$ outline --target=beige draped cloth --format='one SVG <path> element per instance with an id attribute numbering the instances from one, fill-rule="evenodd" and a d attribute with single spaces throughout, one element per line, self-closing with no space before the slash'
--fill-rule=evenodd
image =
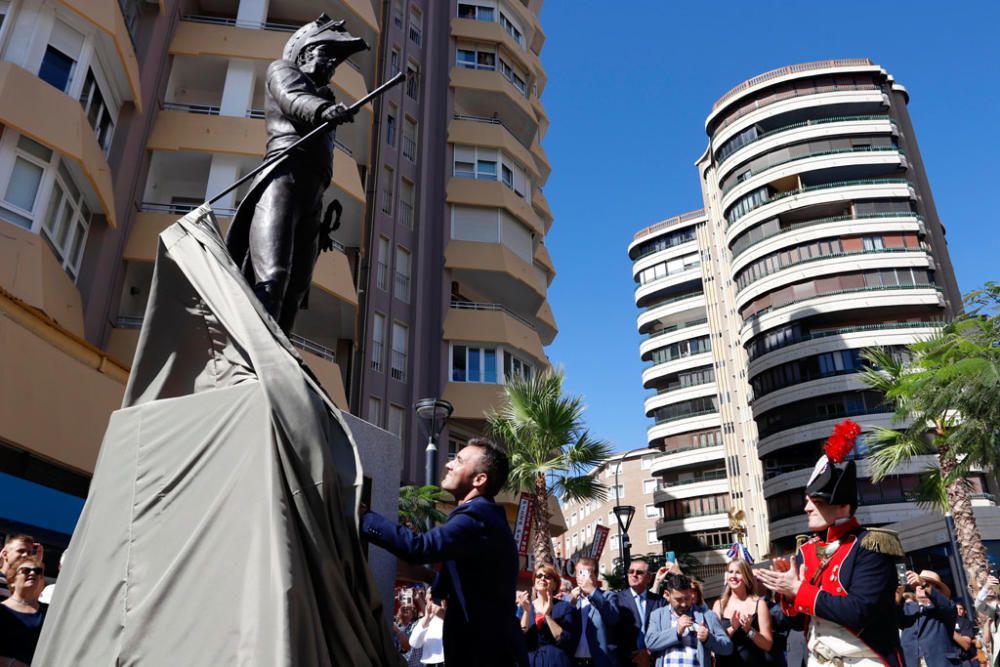
<path id="1" fill-rule="evenodd" d="M 355 518 L 363 478 L 355 444 L 339 413 L 272 319 L 263 312 L 225 249 L 212 210 L 203 205 L 161 234 L 150 299 L 122 408 L 111 416 L 85 507 L 75 530 L 34 661 L 48 667 L 135 665 L 359 666 L 400 664 L 383 617 L 383 609 L 364 558 Z"/>

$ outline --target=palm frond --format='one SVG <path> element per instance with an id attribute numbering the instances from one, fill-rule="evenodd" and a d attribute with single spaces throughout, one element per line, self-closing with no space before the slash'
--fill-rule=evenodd
<path id="1" fill-rule="evenodd" d="M 896 469 L 910 460 L 914 457 L 924 455 L 936 453 L 935 449 L 926 438 L 919 434 L 914 438 L 914 434 L 881 427 L 876 427 L 871 434 L 866 436 L 865 441 L 871 449 L 868 458 L 870 463 L 873 482 L 878 482 L 894 473 Z"/>
<path id="2" fill-rule="evenodd" d="M 918 506 L 924 509 L 940 512 L 948 512 L 949 506 L 946 488 L 940 469 L 935 466 L 930 466 L 919 474 L 915 500 Z"/>

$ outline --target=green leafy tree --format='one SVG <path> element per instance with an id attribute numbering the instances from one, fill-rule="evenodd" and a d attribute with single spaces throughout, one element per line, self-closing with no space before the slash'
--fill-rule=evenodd
<path id="1" fill-rule="evenodd" d="M 925 507 L 952 512 L 961 558 L 974 593 L 985 580 L 987 573 L 987 556 L 972 508 L 967 477 L 977 469 L 998 470 L 1000 461 L 1000 285 L 992 282 L 966 296 L 969 310 L 929 339 L 911 344 L 905 359 L 885 349 L 875 348 L 863 353 L 868 365 L 863 374 L 866 383 L 883 393 L 896 408 L 894 418 L 898 429 L 877 428 L 869 439 L 873 482 L 880 481 L 916 456 L 934 455 L 938 465 L 929 467 L 921 474 L 917 500 Z"/>
<path id="2" fill-rule="evenodd" d="M 488 415 L 488 430 L 492 437 L 506 444 L 511 464 L 507 487 L 509 491 L 529 493 L 534 507 L 532 531 L 533 551 L 536 563 L 553 563 L 548 499 L 553 493 L 567 500 L 585 501 L 606 499 L 606 488 L 586 472 L 611 456 L 611 448 L 606 442 L 591 438 L 583 423 L 584 406 L 582 396 L 563 396 L 563 372 L 547 370 L 528 378 L 518 375 L 510 376 L 504 386 L 506 400 L 502 406 Z"/>
<path id="3" fill-rule="evenodd" d="M 447 519 L 447 515 L 438 508 L 438 503 L 447 499 L 448 495 L 437 486 L 430 485 L 426 486 L 404 486 L 400 488 L 399 501 L 399 522 L 423 533 L 430 525 L 442 523 Z"/>

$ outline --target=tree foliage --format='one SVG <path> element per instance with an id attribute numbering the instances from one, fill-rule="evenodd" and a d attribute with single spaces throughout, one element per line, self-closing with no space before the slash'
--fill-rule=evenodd
<path id="1" fill-rule="evenodd" d="M 953 513 L 964 564 L 975 582 L 981 582 L 986 557 L 971 506 L 967 477 L 976 470 L 998 470 L 1000 462 L 1000 284 L 991 282 L 966 296 L 967 311 L 929 338 L 909 345 L 904 356 L 879 348 L 867 350 L 863 356 L 867 364 L 863 377 L 867 384 L 881 392 L 894 407 L 895 429 L 879 428 L 868 438 L 873 481 L 878 482 L 915 457 L 930 455 L 937 457 L 937 465 L 928 466 L 920 476 L 918 499 L 923 505 Z"/>
<path id="2" fill-rule="evenodd" d="M 425 486 L 404 486 L 400 488 L 399 501 L 399 522 L 424 533 L 429 524 L 436 524 L 443 523 L 447 518 L 446 514 L 438 508 L 438 503 L 447 499 L 448 495 L 437 486 L 429 485 Z"/>
<path id="3" fill-rule="evenodd" d="M 487 415 L 489 434 L 506 445 L 511 464 L 507 485 L 509 491 L 530 493 L 534 503 L 534 549 L 536 562 L 553 562 L 549 523 L 548 498 L 552 495 L 575 501 L 604 500 L 608 490 L 594 477 L 586 472 L 612 455 L 610 446 L 604 441 L 591 437 L 583 420 L 584 406 L 582 397 L 563 395 L 563 372 L 548 370 L 528 378 L 518 375 L 511 376 L 504 386 L 506 399 L 503 406 Z"/>

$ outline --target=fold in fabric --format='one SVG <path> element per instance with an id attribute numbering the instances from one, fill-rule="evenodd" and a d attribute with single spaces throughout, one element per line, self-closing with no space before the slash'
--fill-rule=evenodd
<path id="1" fill-rule="evenodd" d="M 73 536 L 34 661 L 52 667 L 86 665 L 395 665 L 401 660 L 391 641 L 379 597 L 364 557 L 355 519 L 363 477 L 356 446 L 340 414 L 273 320 L 262 310 L 224 248 L 212 210 L 203 205 L 161 233 L 149 302 L 122 408 L 112 414 L 83 512 Z"/>

